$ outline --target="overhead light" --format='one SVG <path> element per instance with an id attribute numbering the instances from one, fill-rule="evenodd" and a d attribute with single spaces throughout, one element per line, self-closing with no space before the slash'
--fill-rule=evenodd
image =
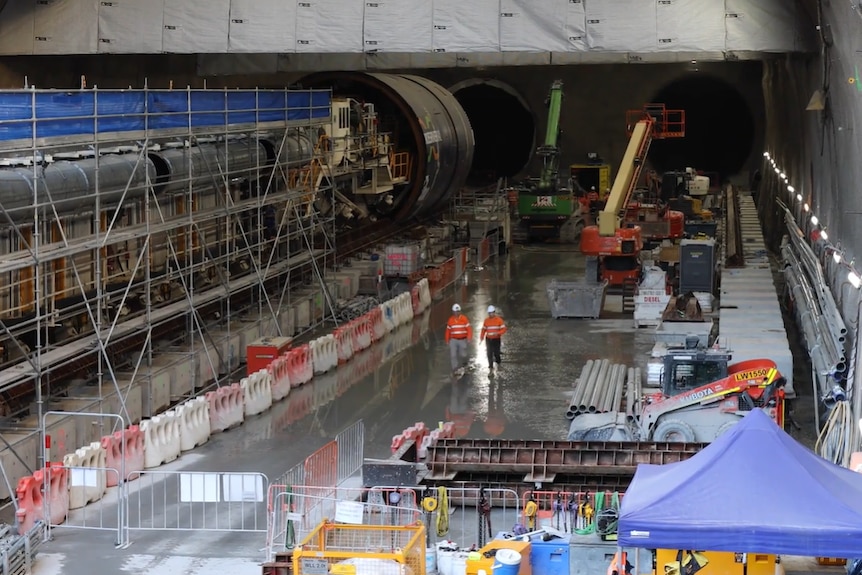
<path id="1" fill-rule="evenodd" d="M 764 151 L 763 156 L 768 159 L 770 156 L 769 152 L 765 152 Z"/>
<path id="2" fill-rule="evenodd" d="M 776 174 L 780 174 L 781 173 L 779 169 L 776 166 L 775 169 L 774 167 L 775 171 Z"/>
<path id="3" fill-rule="evenodd" d="M 819 221 L 816 215 L 812 215 L 810 219 L 812 225 L 817 226 L 819 223 Z"/>
<path id="4" fill-rule="evenodd" d="M 862 279 L 853 271 L 848 272 L 848 280 L 853 286 L 853 287 L 858 289 L 862 284 Z"/>
<path id="5" fill-rule="evenodd" d="M 824 230 L 823 229 L 820 233 L 820 236 L 823 241 L 828 241 L 828 235 L 826 231 Z"/>
<path id="6" fill-rule="evenodd" d="M 833 259 L 836 264 L 840 264 L 841 262 L 841 255 L 837 250 L 833 250 Z"/>
<path id="7" fill-rule="evenodd" d="M 787 177 L 785 173 L 784 172 L 780 172 L 779 176 L 783 179 L 786 179 Z"/>
<path id="8" fill-rule="evenodd" d="M 803 206 L 804 211 L 807 212 L 810 210 L 810 207 L 808 203 L 805 203 Z"/>
<path id="9" fill-rule="evenodd" d="M 803 199 L 803 196 L 801 194 L 797 194 L 796 198 L 800 203 Z"/>
<path id="10" fill-rule="evenodd" d="M 791 193 L 791 194 L 795 192 L 795 188 L 793 186 L 789 185 L 787 187 L 787 191 Z"/>

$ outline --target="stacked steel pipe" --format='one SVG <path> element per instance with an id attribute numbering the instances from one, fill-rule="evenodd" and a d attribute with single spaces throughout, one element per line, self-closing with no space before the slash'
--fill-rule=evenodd
<path id="1" fill-rule="evenodd" d="M 570 404 L 566 414 L 569 420 L 580 414 L 617 412 L 621 411 L 622 398 L 625 394 L 627 409 L 632 410 L 637 400 L 635 382 L 639 383 L 640 377 L 639 370 L 622 364 L 610 364 L 609 359 L 601 360 L 588 360 L 582 370 L 581 374 L 576 383 Z"/>
<path id="2" fill-rule="evenodd" d="M 788 288 L 793 296 L 797 321 L 801 327 L 814 370 L 819 375 L 828 374 L 833 376 L 833 381 L 841 381 L 847 367 L 845 349 L 847 329 L 828 285 L 824 278 L 822 269 L 816 256 L 805 240 L 803 232 L 797 225 L 791 213 L 785 207 L 785 220 L 790 240 L 782 246 L 782 256 L 785 264 L 784 273 Z M 826 395 L 833 384 L 825 377 L 818 377 L 822 394 Z"/>

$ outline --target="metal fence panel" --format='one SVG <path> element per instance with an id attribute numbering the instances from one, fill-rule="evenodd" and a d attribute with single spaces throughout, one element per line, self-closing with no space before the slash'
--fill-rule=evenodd
<path id="1" fill-rule="evenodd" d="M 124 508 L 126 483 L 120 481 L 120 471 L 114 468 L 76 467 L 64 467 L 69 473 L 70 498 L 89 503 L 70 510 L 62 523 L 49 523 L 48 530 L 60 528 L 99 531 L 117 531 L 117 545 L 123 544 Z M 121 485 L 121 489 L 113 488 L 106 488 L 107 484 Z M 46 517 L 51 517 L 49 500 L 49 511 Z"/>
<path id="2" fill-rule="evenodd" d="M 361 419 L 337 435 L 335 441 L 338 447 L 337 462 L 336 484 L 341 485 L 361 472 L 364 460 L 365 429 L 364 423 Z"/>
<path id="3" fill-rule="evenodd" d="M 134 475 L 136 481 L 128 483 L 128 524 L 130 530 L 265 532 L 267 523 L 266 498 L 270 483 L 263 473 L 190 472 L 178 471 L 144 471 Z"/>

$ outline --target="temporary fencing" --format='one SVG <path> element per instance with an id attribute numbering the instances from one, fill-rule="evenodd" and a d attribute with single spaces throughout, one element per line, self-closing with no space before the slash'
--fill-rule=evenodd
<path id="1" fill-rule="evenodd" d="M 361 471 L 364 459 L 365 428 L 364 423 L 361 419 L 338 434 L 335 440 L 337 446 L 336 485 L 341 485 Z"/>
<path id="2" fill-rule="evenodd" d="M 52 530 L 57 528 L 96 531 L 116 531 L 117 535 L 116 543 L 120 546 L 125 540 L 125 536 L 123 519 L 125 487 L 128 483 L 123 483 L 123 494 L 115 488 L 108 490 L 106 485 L 109 481 L 115 486 L 119 484 L 120 470 L 101 466 L 76 466 L 65 464 L 69 477 L 70 510 L 62 521 L 51 521 L 49 526 Z"/>
<path id="3" fill-rule="evenodd" d="M 152 470 L 140 472 L 136 483 L 129 483 L 128 502 L 128 530 L 265 532 L 267 519 L 266 496 L 269 486 L 268 478 L 261 473 L 194 472 Z"/>

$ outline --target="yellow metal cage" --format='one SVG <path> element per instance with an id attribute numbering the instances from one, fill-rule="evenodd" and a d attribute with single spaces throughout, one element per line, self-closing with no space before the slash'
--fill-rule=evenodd
<path id="1" fill-rule="evenodd" d="M 355 525 L 334 523 L 324 519 L 302 542 L 292 553 L 294 575 L 360 575 L 367 572 L 383 573 L 383 569 L 375 568 L 375 561 L 392 562 L 393 568 L 403 575 L 426 575 L 425 538 L 425 526 L 421 523 L 403 526 L 384 525 Z M 361 562 L 350 563 L 350 560 L 365 560 L 365 571 Z"/>

